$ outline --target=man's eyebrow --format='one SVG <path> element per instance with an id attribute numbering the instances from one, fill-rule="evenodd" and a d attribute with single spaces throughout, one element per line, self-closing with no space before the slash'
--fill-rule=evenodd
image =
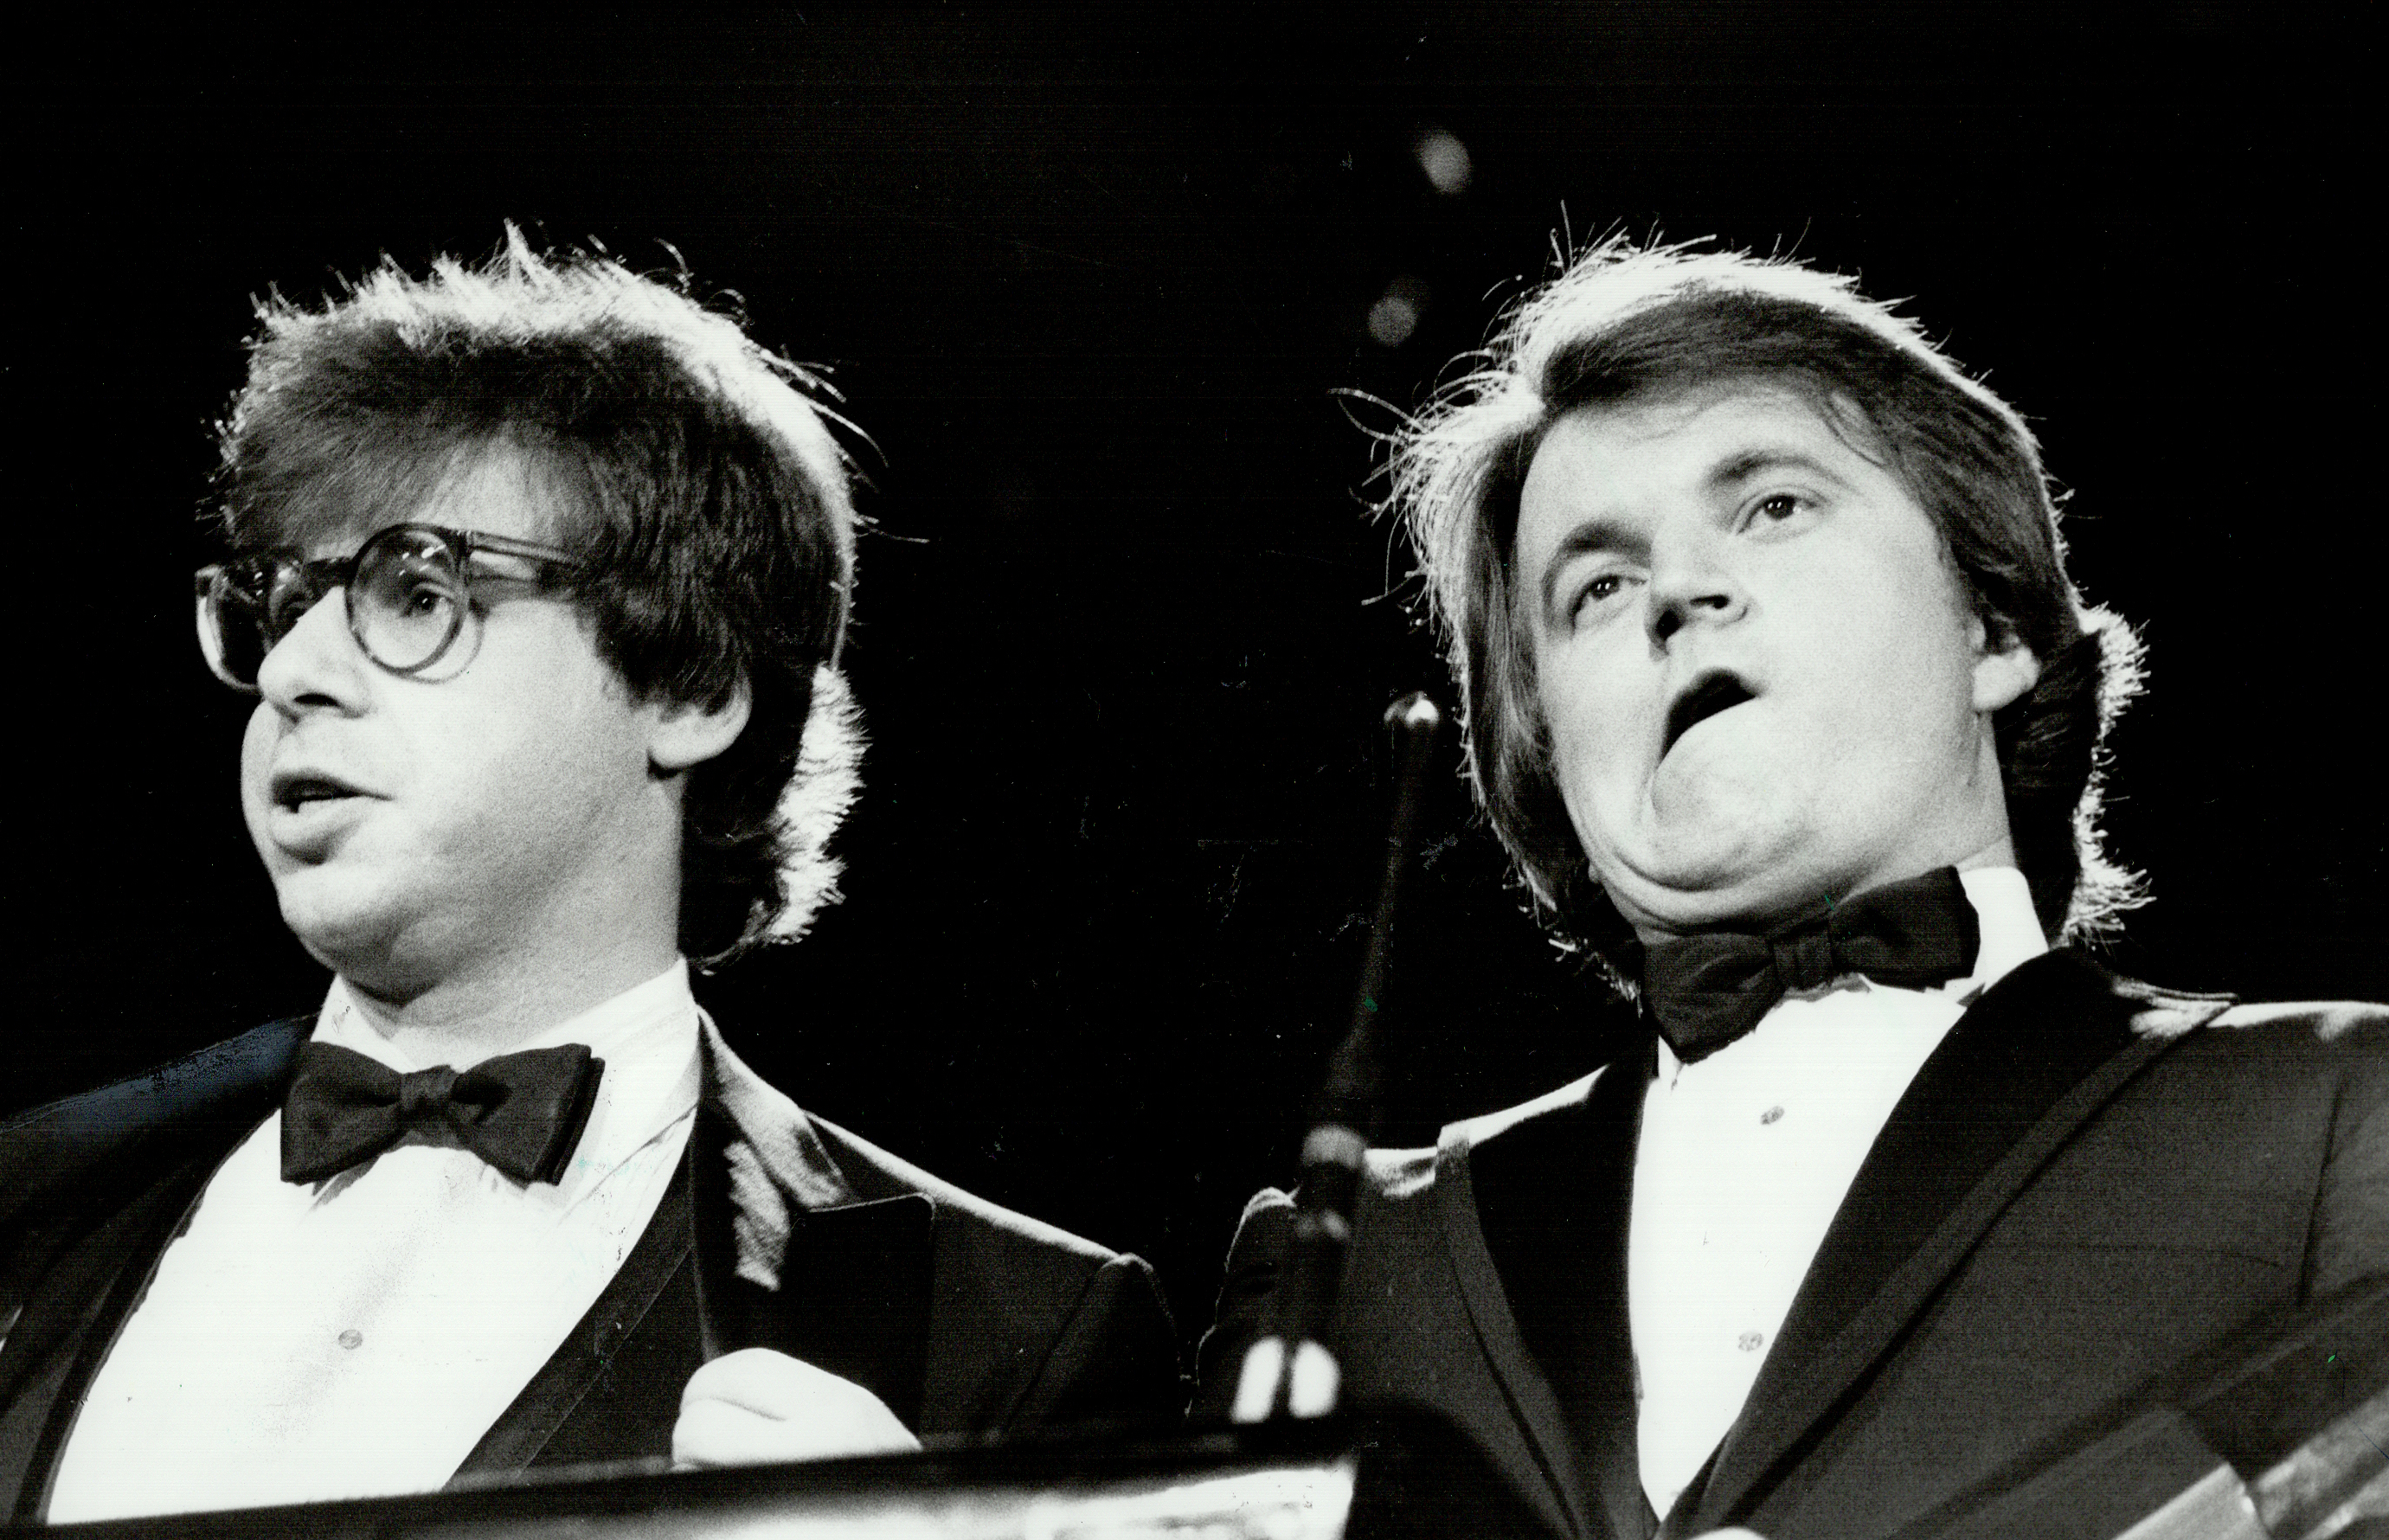
<path id="1" fill-rule="evenodd" d="M 1838 487 L 1847 488 L 1848 481 L 1813 455 L 1800 450 L 1786 448 L 1762 448 L 1744 451 L 1718 463 L 1705 478 L 1711 489 L 1729 490 L 1768 474 L 1785 469 L 1804 471 L 1831 480 Z"/>
<path id="2" fill-rule="evenodd" d="M 1598 515 L 1577 523 L 1556 544 L 1544 564 L 1539 586 L 1539 616 L 1549 617 L 1562 570 L 1576 557 L 1609 550 L 1622 543 L 1622 533 L 1616 522 Z"/>

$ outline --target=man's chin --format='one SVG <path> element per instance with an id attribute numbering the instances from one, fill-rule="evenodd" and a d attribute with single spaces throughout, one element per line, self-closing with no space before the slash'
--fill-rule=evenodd
<path id="1" fill-rule="evenodd" d="M 1629 804 L 1607 826 L 1623 828 L 1626 836 L 1594 848 L 1593 870 L 1617 910 L 1639 932 L 1670 934 L 1722 927 L 1748 928 L 1803 907 L 1825 874 L 1812 870 L 1819 842 L 1814 822 L 1778 788 L 1718 783 L 1704 786 L 1697 795 L 1666 805 L 1654 795 Z M 1578 820 L 1578 830 L 1603 827 L 1603 821 Z"/>
<path id="2" fill-rule="evenodd" d="M 280 885 L 280 907 L 284 923 L 305 950 L 324 966 L 352 980 L 386 971 L 400 948 L 399 939 L 404 929 L 388 905 L 366 895 L 341 892 L 327 883 L 308 881 L 325 872 L 294 874 Z"/>
<path id="3" fill-rule="evenodd" d="M 1758 930 L 1810 908 L 1823 889 L 1774 861 L 1721 859 L 1650 866 L 1603 876 L 1603 885 L 1615 907 L 1646 941 L 1716 929 Z"/>

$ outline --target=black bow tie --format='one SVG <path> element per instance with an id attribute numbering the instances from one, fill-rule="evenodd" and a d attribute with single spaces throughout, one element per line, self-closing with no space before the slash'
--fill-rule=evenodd
<path id="1" fill-rule="evenodd" d="M 558 1181 L 587 1122 L 605 1065 L 584 1044 L 503 1054 L 463 1072 L 445 1066 L 402 1074 L 365 1055 L 331 1044 L 310 1041 L 300 1047 L 282 1113 L 282 1179 L 300 1184 L 324 1179 L 384 1152 L 413 1128 L 444 1129 L 496 1169 L 518 1182 Z"/>
<path id="2" fill-rule="evenodd" d="M 1683 1063 L 1695 1063 L 1748 1033 L 1787 991 L 1817 988 L 1851 973 L 1897 987 L 1925 988 L 1970 973 L 1979 949 L 1979 922 L 1953 868 L 1942 868 L 1925 875 L 1872 889 L 1759 935 L 1716 932 L 1653 945 L 1643 953 L 1642 997 L 1659 1031 Z"/>

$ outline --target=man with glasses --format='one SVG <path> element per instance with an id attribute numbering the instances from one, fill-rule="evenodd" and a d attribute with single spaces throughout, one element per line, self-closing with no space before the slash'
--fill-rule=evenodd
<path id="1" fill-rule="evenodd" d="M 1173 1335 L 1146 1267 L 965 1194 L 797 1107 L 742 1065 L 689 995 L 688 959 L 718 963 L 802 931 L 837 872 L 823 845 L 855 793 L 856 720 L 834 668 L 851 580 L 851 519 L 843 459 L 794 371 L 679 291 L 594 257 L 538 257 L 518 238 L 482 270 L 444 261 L 424 281 L 388 266 L 320 312 L 271 304 L 224 437 L 227 559 L 198 575 L 198 640 L 218 677 L 258 698 L 241 750 L 241 805 L 288 926 L 335 976 L 320 1015 L 272 1025 L 141 1078 L 26 1114 L 0 1131 L 0 1516 L 66 1521 L 416 1490 L 532 1466 L 675 1455 L 683 1465 L 909 1447 L 921 1437 L 1170 1412 L 1179 1399 Z"/>

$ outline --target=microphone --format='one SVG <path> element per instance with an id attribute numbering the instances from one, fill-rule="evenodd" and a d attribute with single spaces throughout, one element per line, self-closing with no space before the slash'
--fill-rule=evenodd
<path id="1" fill-rule="evenodd" d="M 1325 1338 L 1335 1312 L 1366 1151 L 1374 1134 L 1384 1096 L 1382 1022 L 1394 923 L 1401 882 L 1414 851 L 1423 788 L 1444 715 L 1427 694 L 1413 692 L 1392 703 L 1384 719 L 1396 742 L 1393 797 L 1375 904 L 1346 1035 L 1335 1050 L 1308 1122 L 1286 1279 L 1273 1299 L 1273 1330 L 1252 1343 L 1243 1365 L 1231 1415 L 1236 1422 L 1324 1417 L 1335 1409 L 1341 1369 Z"/>

